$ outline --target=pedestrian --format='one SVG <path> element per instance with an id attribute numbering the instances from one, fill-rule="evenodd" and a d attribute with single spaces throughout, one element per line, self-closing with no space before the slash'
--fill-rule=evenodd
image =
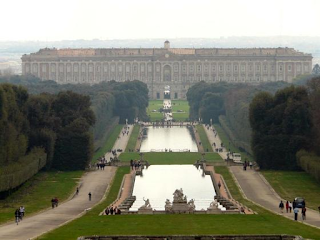
<path id="1" fill-rule="evenodd" d="M 279 206 L 281 213 L 283 213 L 284 205 L 282 199 L 279 205 Z"/>
<path id="2" fill-rule="evenodd" d="M 131 159 L 130 162 L 131 169 L 133 170 L 133 159 Z"/>
<path id="3" fill-rule="evenodd" d="M 80 194 L 79 193 L 79 187 L 77 187 L 76 191 L 76 195 Z"/>
<path id="4" fill-rule="evenodd" d="M 302 220 L 306 220 L 306 207 L 305 206 L 301 209 L 302 215 Z"/>
<path id="5" fill-rule="evenodd" d="M 292 204 L 289 200 L 289 210 L 291 214 L 292 211 Z"/>
<path id="6" fill-rule="evenodd" d="M 114 211 L 113 206 L 111 206 L 109 212 L 110 210 L 110 215 L 113 215 Z"/>
<path id="7" fill-rule="evenodd" d="M 15 219 L 17 226 L 20 220 L 20 213 L 19 209 L 16 209 L 15 214 Z"/>
<path id="8" fill-rule="evenodd" d="M 54 201 L 55 207 L 59 207 L 58 206 L 59 201 L 57 197 L 55 197 Z"/>
<path id="9" fill-rule="evenodd" d="M 251 170 L 253 166 L 253 164 L 250 160 L 249 165 Z"/>
<path id="10" fill-rule="evenodd" d="M 296 206 L 293 210 L 294 214 L 294 220 L 297 221 L 298 217 L 299 210 Z"/>
<path id="11" fill-rule="evenodd" d="M 109 215 L 109 208 L 106 208 L 105 210 L 105 214 L 108 215 Z"/>
<path id="12" fill-rule="evenodd" d="M 90 191 L 88 195 L 89 197 L 89 201 L 91 201 L 91 200 L 92 195 Z"/>
<path id="13" fill-rule="evenodd" d="M 219 190 L 221 187 L 221 185 L 220 180 L 218 184 Z"/>
<path id="14" fill-rule="evenodd" d="M 286 206 L 285 204 L 286 210 L 287 214 L 288 213 L 289 207 L 289 203 L 290 202 L 286 201 Z"/>
<path id="15" fill-rule="evenodd" d="M 55 206 L 55 199 L 53 197 L 51 200 L 52 208 L 56 207 Z"/>
<path id="16" fill-rule="evenodd" d="M 19 210 L 20 214 L 20 219 L 22 222 L 22 220 L 24 216 L 25 210 L 24 206 L 20 206 Z"/>

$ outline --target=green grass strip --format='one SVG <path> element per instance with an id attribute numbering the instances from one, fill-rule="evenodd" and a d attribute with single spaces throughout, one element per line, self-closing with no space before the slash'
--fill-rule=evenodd
<path id="1" fill-rule="evenodd" d="M 44 209 L 51 207 L 51 199 L 56 196 L 61 202 L 67 199 L 74 192 L 77 185 L 84 171 L 58 172 L 41 172 L 37 174 L 25 183 L 14 193 L 8 197 L 4 200 L 0 200 L 0 224 L 14 219 L 14 211 L 23 204 L 26 210 L 26 216 L 29 216 Z"/>
<path id="2" fill-rule="evenodd" d="M 203 127 L 203 125 L 197 125 L 196 128 L 200 138 L 201 142 L 202 145 L 205 152 L 213 152 L 212 146 L 211 145 L 209 141 L 206 133 Z"/>
<path id="3" fill-rule="evenodd" d="M 137 144 L 137 139 L 139 135 L 140 131 L 140 126 L 136 124 L 137 125 L 134 125 L 133 129 L 130 129 L 132 132 L 129 139 L 128 143 L 126 147 L 125 152 L 129 152 L 129 149 L 135 150 L 136 142 Z"/>
<path id="4" fill-rule="evenodd" d="M 218 133 L 219 137 L 224 145 L 227 149 L 229 152 L 229 148 L 232 152 L 240 153 L 242 161 L 246 161 L 245 160 L 249 161 L 253 161 L 253 157 L 250 155 L 244 152 L 241 152 L 232 142 L 221 126 L 220 124 L 214 124 L 214 127 Z"/>
<path id="5" fill-rule="evenodd" d="M 97 151 L 94 154 L 92 162 L 96 162 L 98 158 L 102 156 L 111 149 L 112 149 L 123 127 L 123 125 L 119 124 L 114 128 L 109 136 L 106 140 L 104 145 Z"/>
<path id="6" fill-rule="evenodd" d="M 162 153 L 154 152 L 149 152 L 147 153 L 143 153 L 143 159 L 148 161 L 150 165 L 151 164 L 161 165 L 166 164 L 194 164 L 196 161 L 201 159 L 201 153 L 193 152 L 185 152 L 187 153 L 181 152 L 160 152 Z M 140 159 L 139 153 L 122 153 L 119 157 L 121 162 L 122 161 L 127 162 L 131 160 L 132 159 Z M 219 154 L 215 153 L 206 153 L 205 158 L 208 162 L 219 162 L 223 161 Z"/>
<path id="7" fill-rule="evenodd" d="M 177 121 L 185 121 L 189 119 L 189 106 L 188 101 L 184 100 L 172 100 L 172 107 L 173 119 Z M 184 112 L 179 112 L 177 111 L 181 110 Z"/>
<path id="8" fill-rule="evenodd" d="M 315 180 L 312 176 L 305 172 L 301 171 L 277 171 L 269 170 L 267 171 L 261 171 L 264 176 L 271 185 L 280 196 L 284 199 L 292 201 L 296 197 L 301 197 L 305 198 L 307 206 L 317 211 L 320 204 L 320 183 Z"/>

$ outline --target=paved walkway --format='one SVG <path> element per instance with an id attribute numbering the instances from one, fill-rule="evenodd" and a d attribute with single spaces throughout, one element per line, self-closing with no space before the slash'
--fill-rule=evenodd
<path id="1" fill-rule="evenodd" d="M 0 240 L 22 240 L 34 238 L 46 232 L 56 228 L 79 216 L 87 210 L 91 208 L 95 205 L 102 199 L 108 187 L 114 176 L 116 169 L 115 167 L 106 167 L 105 170 L 98 170 L 87 172 L 81 179 L 82 185 L 79 194 L 69 201 L 62 203 L 59 207 L 42 212 L 31 217 L 27 217 L 17 225 L 13 222 L 0 226 Z M 114 148 L 118 149 L 119 148 L 124 149 L 128 141 L 130 134 L 123 136 L 120 133 L 121 137 L 115 142 Z M 90 202 L 87 195 L 90 191 L 92 194 L 92 199 Z M 108 152 L 105 157 L 110 157 Z M 132 125 L 129 130 L 132 131 Z"/>
<path id="2" fill-rule="evenodd" d="M 230 166 L 230 169 L 233 174 L 234 175 L 247 198 L 256 203 L 261 205 L 267 209 L 279 214 L 280 214 L 279 207 L 280 200 L 284 200 L 283 201 L 285 205 L 286 200 L 281 199 L 280 196 L 276 193 L 270 185 L 260 173 L 254 170 L 248 169 L 245 172 L 242 168 L 242 166 Z M 306 213 L 307 219 L 305 222 L 316 227 L 320 227 L 320 216 L 319 212 L 309 209 L 308 208 Z M 283 213 L 282 215 L 291 219 L 294 220 L 294 216 L 293 213 Z M 299 221 L 302 221 L 301 216 L 301 209 L 298 218 L 299 216 Z"/>
<path id="3" fill-rule="evenodd" d="M 213 126 L 208 128 L 203 124 L 203 127 L 207 135 L 209 142 L 214 150 L 213 143 L 215 143 L 217 148 L 220 148 L 222 143 L 221 139 L 220 139 L 218 134 L 214 134 L 216 133 L 215 130 Z M 223 149 L 223 152 L 219 152 L 219 155 L 223 158 L 221 159 L 226 159 L 227 157 L 227 152 L 225 148 L 221 148 Z"/>
<path id="4" fill-rule="evenodd" d="M 285 205 L 286 200 L 281 199 L 280 197 L 274 190 L 264 177 L 258 172 L 254 170 L 247 168 L 247 172 L 243 170 L 242 166 L 230 166 L 229 168 L 231 172 L 234 176 L 242 189 L 243 192 L 248 199 L 256 203 L 277 214 L 281 214 L 278 207 L 281 200 L 283 200 Z M 319 212 L 311 209 L 307 209 L 306 215 L 307 219 L 305 223 L 318 227 L 320 227 L 320 216 Z M 214 129 L 213 127 L 208 129 L 204 126 L 206 132 L 210 143 L 213 144 L 214 141 L 218 146 L 221 146 L 221 140 L 217 134 L 215 138 Z M 283 213 L 282 215 L 290 219 L 294 220 L 294 216 L 293 213 Z M 225 159 L 227 158 L 227 153 L 224 148 L 224 151 L 219 153 L 222 158 Z M 301 210 L 299 216 L 299 221 L 302 221 L 301 216 Z"/>

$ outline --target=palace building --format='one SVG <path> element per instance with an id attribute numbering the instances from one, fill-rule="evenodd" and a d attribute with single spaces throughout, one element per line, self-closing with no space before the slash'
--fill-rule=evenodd
<path id="1" fill-rule="evenodd" d="M 165 87 L 169 86 L 172 99 L 185 99 L 188 88 L 199 81 L 214 82 L 223 81 L 233 83 L 255 83 L 277 81 L 291 82 L 296 76 L 312 73 L 312 55 L 300 52 L 292 48 L 170 48 L 170 41 L 165 41 L 163 48 L 140 48 L 68 49 L 44 48 L 35 53 L 22 55 L 22 75 L 32 74 L 44 80 L 53 80 L 61 84 L 71 83 L 94 84 L 103 81 L 126 81 L 139 80 L 146 83 L 149 89 L 150 99 L 163 99 Z"/>

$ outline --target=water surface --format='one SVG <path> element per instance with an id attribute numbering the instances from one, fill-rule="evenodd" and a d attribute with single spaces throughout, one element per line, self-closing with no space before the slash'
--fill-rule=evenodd
<path id="1" fill-rule="evenodd" d="M 144 204 L 143 198 L 147 199 L 148 198 L 153 209 L 160 210 L 164 210 L 166 198 L 173 202 L 173 194 L 176 189 L 182 188 L 184 193 L 187 197 L 188 200 L 195 199 L 196 210 L 207 209 L 214 198 L 215 192 L 211 177 L 208 175 L 203 175 L 203 171 L 199 168 L 199 169 L 192 165 L 152 165 L 147 169 L 143 169 L 143 176 L 136 176 L 133 194 L 137 198 L 130 210 L 135 211 Z"/>
<path id="2" fill-rule="evenodd" d="M 161 152 L 168 151 L 179 152 L 183 151 L 198 152 L 197 144 L 196 143 L 191 127 L 184 126 L 180 127 L 181 126 L 163 127 L 158 127 L 148 126 L 145 131 L 148 134 L 144 136 L 142 141 L 140 151 L 143 152 Z"/>

